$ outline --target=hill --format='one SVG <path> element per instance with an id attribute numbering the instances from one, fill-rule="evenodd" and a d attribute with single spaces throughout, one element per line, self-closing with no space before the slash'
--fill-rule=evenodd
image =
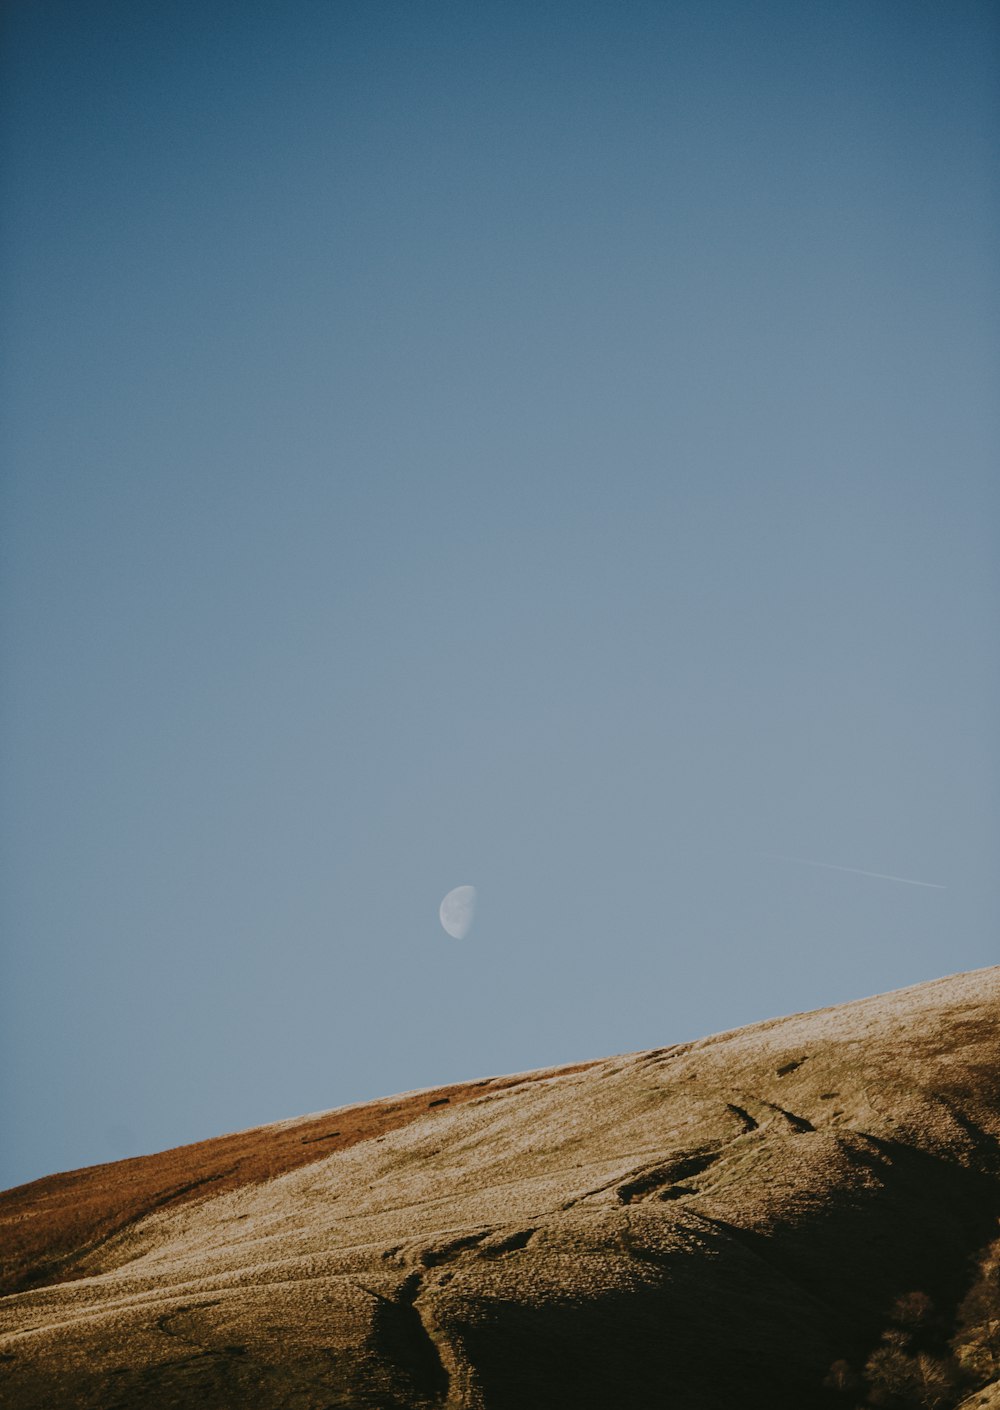
<path id="1" fill-rule="evenodd" d="M 49 1177 L 0 1195 L 0 1402 L 26 1410 L 252 1406 L 257 1410 L 606 1410 L 918 1406 L 997 1405 L 1000 1335 L 1000 967 L 644 1053 L 416 1093 L 288 1121 L 151 1156 Z"/>

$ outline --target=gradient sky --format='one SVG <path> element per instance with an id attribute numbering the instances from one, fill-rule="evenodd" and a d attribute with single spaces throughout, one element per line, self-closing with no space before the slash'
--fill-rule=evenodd
<path id="1" fill-rule="evenodd" d="M 974 0 L 475 0 L 158 0 L 14 0 L 5 6 L 3 129 L 3 742 L 2 1185 L 415 1087 L 640 1049 L 997 962 L 1000 908 L 997 389 L 999 366 L 997 8 Z M 476 923 L 465 942 L 448 939 L 436 918 L 442 894 L 463 882 L 479 887 Z M 934 883 L 936 890 L 779 859 L 788 856 Z"/>

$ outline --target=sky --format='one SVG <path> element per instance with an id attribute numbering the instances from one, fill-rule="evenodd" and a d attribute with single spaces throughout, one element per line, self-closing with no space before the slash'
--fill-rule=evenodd
<path id="1" fill-rule="evenodd" d="M 14 0 L 4 7 L 0 267 L 2 342 L 2 956 L 0 960 L 0 1186 L 394 1092 L 667 1044 L 1000 961 L 1000 662 L 998 658 L 998 10 L 978 0 L 476 0 L 161 0 Z M 463 941 L 441 929 L 439 900 L 458 884 L 478 888 L 476 919 Z"/>

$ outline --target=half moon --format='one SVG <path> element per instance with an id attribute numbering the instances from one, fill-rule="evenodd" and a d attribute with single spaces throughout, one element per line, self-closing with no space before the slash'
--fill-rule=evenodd
<path id="1" fill-rule="evenodd" d="M 439 915 L 442 926 L 448 935 L 457 939 L 464 939 L 468 933 L 473 921 L 477 896 L 476 888 L 471 885 L 462 885 L 451 890 L 442 900 L 439 909 Z"/>

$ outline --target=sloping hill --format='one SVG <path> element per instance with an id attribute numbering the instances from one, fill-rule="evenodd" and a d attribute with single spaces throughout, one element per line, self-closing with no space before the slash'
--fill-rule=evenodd
<path id="1" fill-rule="evenodd" d="M 0 1299 L 0 1402 L 19 1407 L 231 1407 L 376 1410 L 617 1410 L 857 1405 L 880 1390 L 856 1376 L 884 1332 L 908 1365 L 943 1348 L 1000 1216 L 1000 968 L 670 1047 L 578 1066 L 413 1094 L 271 1126 L 151 1157 L 51 1177 L 0 1196 L 0 1235 L 8 1295 Z M 905 1326 L 893 1306 L 918 1292 L 918 1325 Z M 956 1405 L 972 1387 L 955 1382 L 935 1404 Z"/>

